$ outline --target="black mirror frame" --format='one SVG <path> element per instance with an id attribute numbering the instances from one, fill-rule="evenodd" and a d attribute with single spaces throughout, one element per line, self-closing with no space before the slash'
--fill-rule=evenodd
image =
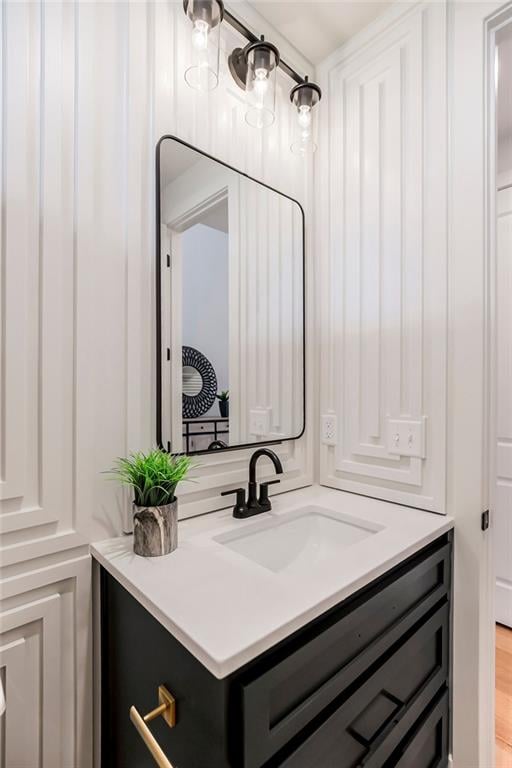
<path id="1" fill-rule="evenodd" d="M 261 441 L 254 443 L 239 444 L 218 449 L 214 452 L 251 449 L 265 445 L 278 445 L 285 442 L 298 440 L 304 435 L 306 427 L 306 408 L 307 404 L 306 389 L 306 256 L 305 215 L 304 210 L 299 201 L 267 184 L 195 147 L 187 142 L 171 134 L 166 134 L 159 139 L 156 146 L 155 183 L 156 237 L 156 277 L 155 281 L 156 293 L 156 407 L 156 440 L 158 448 L 171 454 L 171 445 L 164 446 L 162 434 L 162 331 L 161 262 L 161 221 L 160 164 L 161 148 L 164 141 L 172 140 L 197 153 L 289 200 L 297 206 L 301 214 L 302 230 L 303 309 L 302 313 L 303 325 L 303 337 L 302 341 L 303 359 L 303 419 L 301 431 L 296 435 L 277 440 Z M 191 455 L 212 454 L 210 450 L 193 451 Z"/>

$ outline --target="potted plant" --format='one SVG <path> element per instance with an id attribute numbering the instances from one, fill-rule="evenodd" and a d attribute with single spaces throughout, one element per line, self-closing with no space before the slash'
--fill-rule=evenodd
<path id="1" fill-rule="evenodd" d="M 147 557 L 166 555 L 175 550 L 177 546 L 177 500 L 175 493 L 178 483 L 186 478 L 193 465 L 191 458 L 185 455 L 174 456 L 161 450 L 155 450 L 147 454 L 140 452 L 130 454 L 127 458 L 119 458 L 110 473 L 124 485 L 130 486 L 134 493 L 134 532 L 133 547 L 135 554 Z"/>
<path id="2" fill-rule="evenodd" d="M 221 417 L 229 417 L 229 390 L 223 390 L 215 396 L 219 401 L 219 409 Z"/>

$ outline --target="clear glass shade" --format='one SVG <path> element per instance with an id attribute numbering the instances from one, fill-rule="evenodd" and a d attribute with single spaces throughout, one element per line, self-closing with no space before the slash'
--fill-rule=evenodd
<path id="1" fill-rule="evenodd" d="M 315 140 L 315 117 L 313 108 L 307 105 L 303 105 L 297 109 L 295 117 L 291 149 L 293 153 L 302 156 L 314 153 L 317 148 L 317 144 Z"/>
<path id="2" fill-rule="evenodd" d="M 191 39 L 191 61 L 185 72 L 185 79 L 188 85 L 196 90 L 207 91 L 214 89 L 218 85 L 219 75 L 220 47 L 220 32 L 223 13 L 222 6 L 215 0 L 189 0 L 187 7 L 187 15 L 192 24 Z"/>
<path id="3" fill-rule="evenodd" d="M 301 156 L 312 155 L 317 148 L 315 128 L 316 130 L 315 107 L 321 96 L 320 91 L 316 85 L 308 83 L 307 78 L 304 83 L 297 86 L 292 90 L 291 99 L 295 109 L 295 116 L 291 149 L 293 153 Z"/>
<path id="4" fill-rule="evenodd" d="M 278 59 L 277 51 L 268 43 L 256 43 L 250 47 L 246 54 L 247 67 L 246 84 L 246 92 L 247 108 L 245 118 L 248 124 L 257 128 L 263 128 L 272 125 L 275 119 L 276 83 Z"/>

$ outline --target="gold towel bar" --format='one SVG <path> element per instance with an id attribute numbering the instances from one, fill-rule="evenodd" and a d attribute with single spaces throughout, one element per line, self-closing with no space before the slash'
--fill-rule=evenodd
<path id="1" fill-rule="evenodd" d="M 158 694 L 159 706 L 144 716 L 140 715 L 135 706 L 131 706 L 130 711 L 130 718 L 143 740 L 159 768 L 174 768 L 170 762 L 154 737 L 146 723 L 160 716 L 162 716 L 171 729 L 176 723 L 176 706 L 174 697 L 170 693 L 162 684 L 158 689 Z"/>

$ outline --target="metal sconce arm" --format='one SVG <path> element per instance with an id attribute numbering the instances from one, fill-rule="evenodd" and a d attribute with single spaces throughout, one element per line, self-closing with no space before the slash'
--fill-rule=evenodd
<path id="1" fill-rule="evenodd" d="M 257 42 L 261 39 L 253 33 L 228 10 L 224 9 L 224 20 L 228 23 L 251 43 Z M 305 78 L 297 73 L 296 71 L 281 58 L 278 66 L 293 80 L 298 84 L 304 83 Z"/>

